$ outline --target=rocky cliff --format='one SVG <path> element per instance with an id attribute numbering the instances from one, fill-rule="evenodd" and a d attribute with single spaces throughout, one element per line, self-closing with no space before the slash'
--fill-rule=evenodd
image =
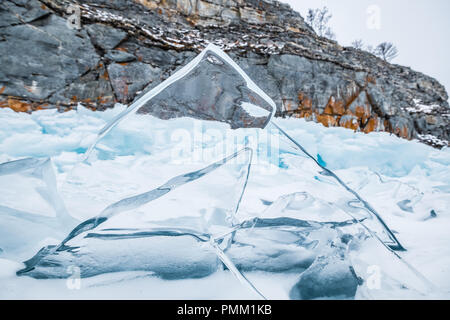
<path id="1" fill-rule="evenodd" d="M 415 138 L 438 147 L 448 145 L 450 112 L 446 90 L 436 80 L 406 67 L 390 64 L 364 51 L 342 46 L 333 41 L 317 36 L 299 15 L 287 5 L 273 0 L 36 0 L 3 0 L 0 4 L 0 106 L 26 112 L 46 108 L 58 108 L 62 111 L 76 107 L 78 103 L 99 110 L 113 106 L 115 102 L 129 103 L 142 91 L 153 87 L 171 75 L 176 69 L 190 61 L 209 42 L 213 42 L 227 52 L 277 104 L 277 117 L 300 117 L 319 122 L 326 126 L 340 126 L 368 133 L 374 131 L 387 131 L 408 139 Z M 80 13 L 81 28 L 75 29 L 67 20 L 74 22 L 74 11 L 67 12 L 70 5 L 77 5 Z M 163 112 L 162 118 L 172 117 L 170 112 Z"/>

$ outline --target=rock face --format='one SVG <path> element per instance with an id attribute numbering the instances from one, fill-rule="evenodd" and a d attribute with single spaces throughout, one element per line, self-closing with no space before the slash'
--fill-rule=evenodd
<path id="1" fill-rule="evenodd" d="M 448 146 L 450 113 L 446 90 L 434 79 L 405 67 L 390 64 L 364 51 L 342 46 L 333 41 L 317 36 L 298 14 L 287 5 L 273 0 L 24 0 L 5 0 L 0 3 L 0 107 L 9 107 L 17 111 L 27 111 L 56 107 L 62 110 L 74 108 L 80 103 L 97 110 L 108 108 L 117 102 L 129 103 L 143 90 L 148 90 L 170 76 L 176 69 L 190 61 L 209 42 L 213 42 L 227 52 L 277 104 L 277 116 L 304 118 L 319 122 L 326 126 L 339 126 L 363 132 L 386 131 L 408 139 L 415 138 L 438 147 Z M 80 7 L 81 28 L 77 31 L 66 22 L 74 18 L 66 10 L 74 4 Z M 161 118 L 180 116 L 180 112 L 172 114 L 166 110 L 161 110 Z"/>

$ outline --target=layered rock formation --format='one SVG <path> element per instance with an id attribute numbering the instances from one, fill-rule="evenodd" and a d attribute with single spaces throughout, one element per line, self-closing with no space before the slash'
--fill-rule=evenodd
<path id="1" fill-rule="evenodd" d="M 438 147 L 448 145 L 450 112 L 446 90 L 434 79 L 405 67 L 390 64 L 364 51 L 342 46 L 333 41 L 317 36 L 299 15 L 287 5 L 273 0 L 41 0 L 7 0 L 0 3 L 0 107 L 8 107 L 18 111 L 29 111 L 46 108 L 72 109 L 80 103 L 99 111 L 112 106 L 117 102 L 130 103 L 141 91 L 150 89 L 171 75 L 176 69 L 190 61 L 208 42 L 213 42 L 227 52 L 277 104 L 277 117 L 300 117 L 319 122 L 326 126 L 340 126 L 364 132 L 387 131 L 408 139 L 415 138 Z M 73 11 L 66 10 L 72 5 L 79 5 L 81 28 L 77 30 L 67 23 L 74 20 Z M 167 111 L 162 111 L 161 117 L 172 117 Z"/>

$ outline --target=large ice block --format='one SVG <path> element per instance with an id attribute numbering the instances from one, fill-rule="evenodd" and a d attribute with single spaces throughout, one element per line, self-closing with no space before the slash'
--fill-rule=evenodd
<path id="1" fill-rule="evenodd" d="M 218 258 L 209 243 L 211 235 L 225 233 L 233 228 L 236 214 L 246 186 L 252 158 L 252 150 L 247 148 L 200 170 L 176 176 L 157 188 L 142 194 L 121 200 L 105 208 L 98 216 L 88 219 L 74 228 L 59 245 L 44 249 L 32 259 L 26 262 L 27 268 L 19 273 L 40 278 L 67 277 L 67 267 L 71 264 L 81 267 L 81 276 L 86 277 L 107 272 L 131 270 L 150 271 L 163 278 L 193 278 L 207 275 L 217 270 L 219 265 Z"/>
<path id="2" fill-rule="evenodd" d="M 295 155 L 294 163 L 301 171 L 302 179 L 311 185 L 311 190 L 330 189 L 329 201 L 352 216 L 358 214 L 368 218 L 364 226 L 371 229 L 387 244 L 396 251 L 405 249 L 376 210 L 355 191 L 349 187 L 334 173 L 325 167 L 305 150 L 299 141 L 292 139 L 273 119 L 277 107 L 272 99 L 263 92 L 231 58 L 217 47 L 211 44 L 189 63 L 159 85 L 149 90 L 102 129 L 85 156 L 84 162 L 74 169 L 64 189 L 69 204 L 82 202 L 89 205 L 89 210 L 98 211 L 115 200 L 111 197 L 127 197 L 142 191 L 148 187 L 141 178 L 146 177 L 148 182 L 162 182 L 163 178 L 158 179 L 156 172 L 148 172 L 140 159 L 145 159 L 147 155 L 158 155 L 160 162 L 182 164 L 186 166 L 193 164 L 192 170 L 196 170 L 206 163 L 197 154 L 188 161 L 180 160 L 173 147 L 169 149 L 167 141 L 173 139 L 180 139 L 180 145 L 187 144 L 186 149 L 204 149 L 207 144 L 215 141 L 205 141 L 206 132 L 216 130 L 207 120 L 217 120 L 227 123 L 233 128 L 267 128 L 283 145 L 281 150 L 286 156 Z M 171 114 L 202 119 L 201 128 L 192 132 L 165 132 L 163 120 L 154 127 L 150 127 L 151 115 L 164 119 L 164 110 L 171 110 Z M 115 169 L 114 161 L 130 161 L 135 174 L 130 170 L 126 174 Z M 77 189 L 78 184 L 88 184 L 93 187 L 93 192 L 80 201 Z M 90 216 L 83 206 L 71 206 L 75 216 Z M 216 154 L 216 159 L 225 157 L 226 151 L 220 149 Z M 249 136 L 259 136 L 249 130 Z M 301 189 L 296 191 L 304 192 L 310 189 Z M 228 143 L 237 143 L 230 138 Z"/>

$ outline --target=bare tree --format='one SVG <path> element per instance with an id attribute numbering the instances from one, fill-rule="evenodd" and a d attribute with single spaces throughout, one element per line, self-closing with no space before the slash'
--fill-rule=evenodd
<path id="1" fill-rule="evenodd" d="M 376 51 L 376 47 L 375 49 L 372 45 L 367 45 L 365 49 L 366 51 L 375 55 L 377 55 Z"/>
<path id="2" fill-rule="evenodd" d="M 381 58 L 389 62 L 391 61 L 398 56 L 398 51 L 397 49 L 392 43 L 388 42 L 384 42 L 375 47 L 371 45 L 365 45 L 361 39 L 356 40 L 351 43 L 353 47 L 360 50 L 364 50 Z"/>
<path id="3" fill-rule="evenodd" d="M 375 54 L 386 61 L 390 62 L 391 61 L 398 56 L 398 51 L 397 49 L 392 43 L 388 42 L 384 42 L 380 44 L 375 48 Z"/>
<path id="4" fill-rule="evenodd" d="M 360 50 L 363 50 L 364 46 L 364 44 L 362 40 L 360 39 L 353 41 L 352 44 L 353 47 Z"/>
<path id="5" fill-rule="evenodd" d="M 327 7 L 323 7 L 322 9 L 308 9 L 307 21 L 306 21 L 309 25 L 319 36 L 328 38 L 334 40 L 336 36 L 328 25 L 329 21 L 332 17 L 332 15 L 329 11 Z"/>

